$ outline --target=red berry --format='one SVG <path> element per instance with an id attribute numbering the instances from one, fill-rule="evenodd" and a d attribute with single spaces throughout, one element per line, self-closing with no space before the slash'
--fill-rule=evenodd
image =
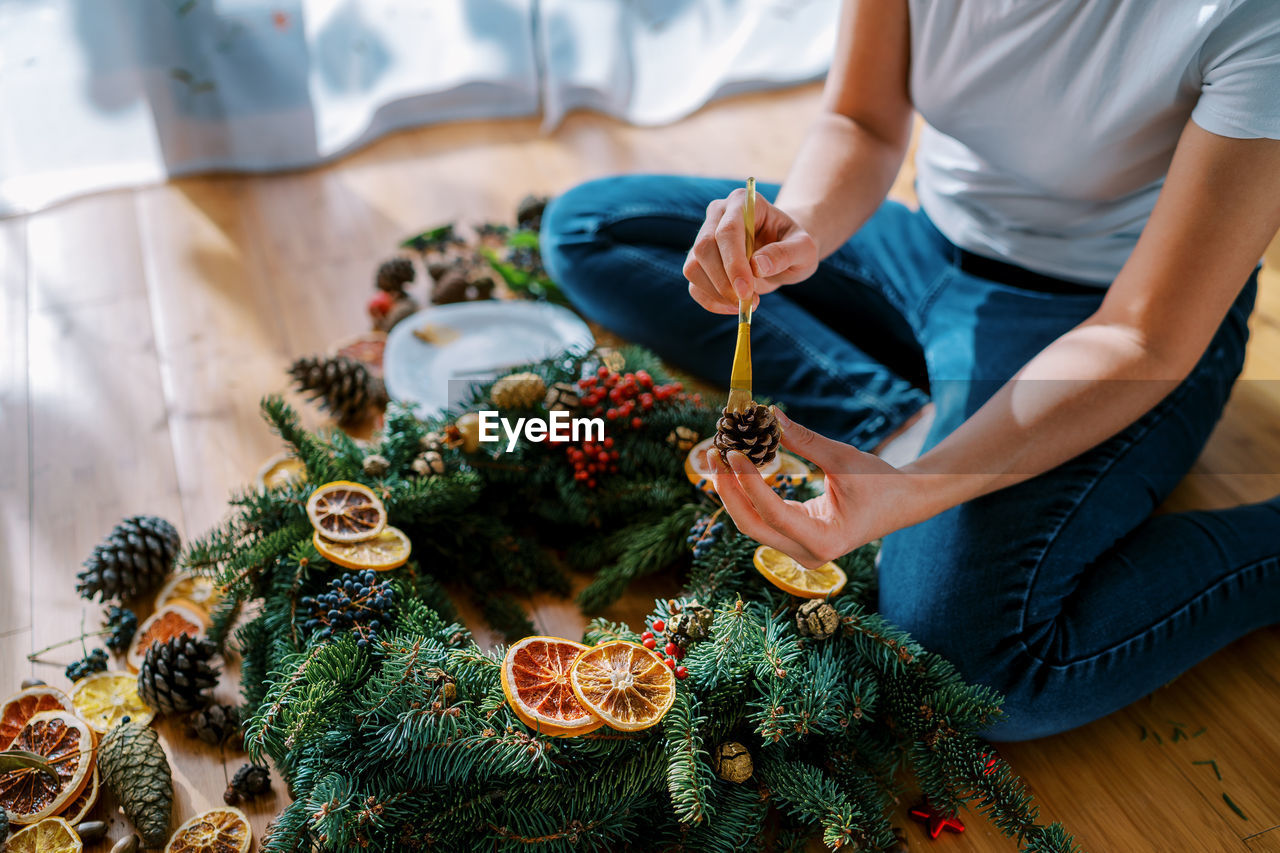
<path id="1" fill-rule="evenodd" d="M 616 409 L 610 408 L 605 415 L 608 420 L 616 420 L 618 416 L 618 413 Z"/>
<path id="2" fill-rule="evenodd" d="M 654 637 L 651 636 L 643 639 L 642 644 L 647 648 L 651 650 L 656 648 L 656 641 Z"/>
<path id="3" fill-rule="evenodd" d="M 652 624 L 653 630 L 660 633 L 665 631 L 665 624 L 664 620 L 660 619 L 655 619 Z"/>
<path id="4" fill-rule="evenodd" d="M 596 487 L 597 483 L 595 479 L 589 479 L 587 482 L 587 486 L 594 489 Z"/>
<path id="5" fill-rule="evenodd" d="M 674 656 L 676 660 L 681 660 L 685 655 L 684 649 L 678 647 Z"/>
<path id="6" fill-rule="evenodd" d="M 574 479 L 580 481 L 585 481 L 589 476 L 587 472 L 583 470 L 577 470 L 574 475 Z"/>
<path id="7" fill-rule="evenodd" d="M 631 422 L 632 428 L 637 429 L 641 428 L 643 424 L 642 418 L 638 417 L 634 417 Z"/>
<path id="8" fill-rule="evenodd" d="M 367 309 L 370 315 L 376 318 L 380 318 L 386 316 L 393 306 L 394 300 L 391 294 L 385 291 L 379 291 L 370 298 L 367 304 Z"/>
<path id="9" fill-rule="evenodd" d="M 675 670 L 676 664 L 674 660 L 670 658 L 665 658 L 664 662 L 670 669 Z"/>
<path id="10" fill-rule="evenodd" d="M 600 463 L 609 463 L 609 455 L 606 451 L 601 451 L 596 455 Z"/>
<path id="11" fill-rule="evenodd" d="M 664 647 L 664 651 L 668 656 L 675 657 L 679 647 L 673 642 L 668 641 Z"/>
<path id="12" fill-rule="evenodd" d="M 649 638 L 654 638 L 655 634 L 651 631 L 645 630 L 641 635 L 642 640 L 651 639 Z"/>
<path id="13" fill-rule="evenodd" d="M 674 667 L 674 672 L 677 678 L 682 679 L 686 678 L 688 674 L 688 670 L 686 666 L 682 665 Z"/>
<path id="14" fill-rule="evenodd" d="M 612 448 L 614 444 L 614 439 L 611 437 L 605 437 L 602 445 L 606 448 Z"/>
<path id="15" fill-rule="evenodd" d="M 597 375 L 600 377 L 606 377 L 610 374 L 608 368 L 604 366 L 600 366 L 597 371 Z"/>

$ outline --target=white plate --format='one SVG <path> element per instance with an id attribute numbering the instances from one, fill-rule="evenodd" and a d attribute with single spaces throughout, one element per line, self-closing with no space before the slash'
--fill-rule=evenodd
<path id="1" fill-rule="evenodd" d="M 511 300 L 495 300 L 430 307 L 401 321 L 389 332 L 384 359 L 384 377 L 389 398 L 412 406 L 420 418 L 432 417 L 467 397 L 475 384 L 488 381 L 516 366 L 543 359 L 568 349 L 586 349 L 594 346 L 594 338 L 584 321 L 568 309 L 553 304 Z M 443 332 L 444 343 L 426 343 L 413 333 L 424 326 Z"/>

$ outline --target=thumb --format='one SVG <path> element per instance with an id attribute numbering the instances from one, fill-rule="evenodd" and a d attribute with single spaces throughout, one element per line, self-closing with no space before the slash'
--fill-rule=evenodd
<path id="1" fill-rule="evenodd" d="M 839 473 L 840 460 L 850 448 L 846 445 L 818 434 L 811 429 L 795 422 L 789 418 L 777 406 L 771 406 L 772 411 L 781 426 L 783 431 L 781 443 L 784 448 L 810 461 L 827 473 Z"/>
<path id="2" fill-rule="evenodd" d="M 799 231 L 778 241 L 765 245 L 752 256 L 752 266 L 756 275 L 762 277 L 778 275 L 794 267 L 804 268 L 817 264 L 817 247 L 812 237 L 805 232 Z"/>

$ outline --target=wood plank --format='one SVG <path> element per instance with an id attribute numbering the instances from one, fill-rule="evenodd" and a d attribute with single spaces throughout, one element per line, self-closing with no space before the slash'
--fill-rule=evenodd
<path id="1" fill-rule="evenodd" d="M 7 685 L 16 685 L 32 671 L 23 657 L 30 648 L 31 602 L 29 436 L 28 428 L 29 404 L 27 373 L 27 303 L 26 224 L 25 220 L 0 220 L 0 336 L 0 444 L 0 691 Z"/>
<path id="2" fill-rule="evenodd" d="M 1246 839 L 1245 846 L 1249 853 L 1280 853 L 1280 825 Z"/>

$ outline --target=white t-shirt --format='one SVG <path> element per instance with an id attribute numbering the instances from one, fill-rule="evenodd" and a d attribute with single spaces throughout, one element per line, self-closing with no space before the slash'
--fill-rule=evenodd
<path id="1" fill-rule="evenodd" d="M 1049 275 L 1108 285 L 1126 261 L 1155 203 L 1180 134 L 1188 118 L 1211 133 L 1238 138 L 1280 138 L 1280 0 L 909 0 L 912 44 L 911 93 L 927 124 L 917 150 L 918 194 L 923 209 L 950 240 L 962 248 Z"/>

